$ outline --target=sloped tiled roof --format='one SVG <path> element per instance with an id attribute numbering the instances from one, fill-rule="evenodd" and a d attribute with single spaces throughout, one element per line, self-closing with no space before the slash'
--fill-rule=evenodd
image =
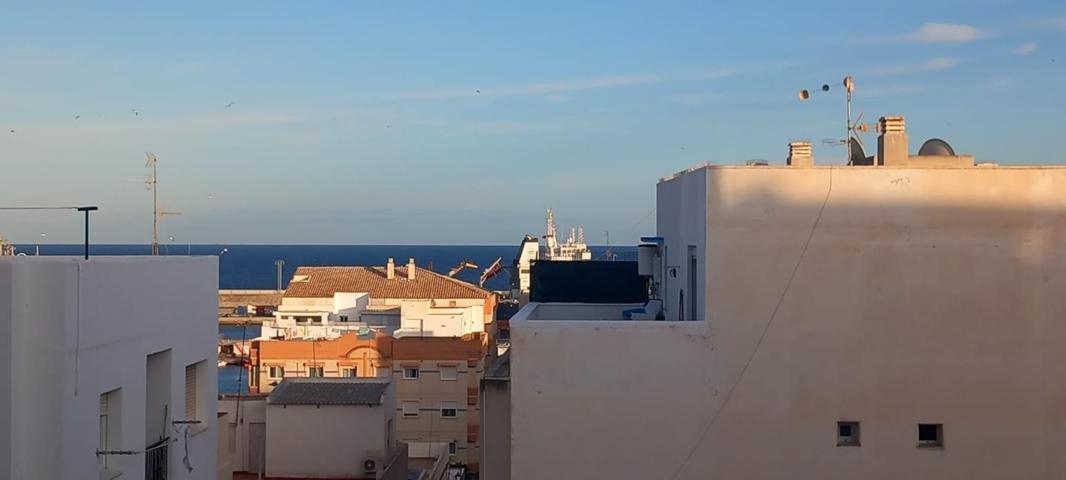
<path id="1" fill-rule="evenodd" d="M 407 280 L 407 266 L 396 266 L 394 279 L 388 280 L 386 267 L 366 266 L 340 266 L 320 267 L 302 266 L 297 268 L 293 278 L 285 292 L 285 297 L 309 297 L 318 298 L 333 297 L 336 292 L 367 293 L 372 298 L 437 299 L 478 299 L 491 297 L 492 293 L 465 282 L 448 277 L 416 266 L 415 276 L 414 280 Z"/>
<path id="2" fill-rule="evenodd" d="M 286 378 L 267 396 L 267 403 L 273 405 L 357 405 L 376 406 L 382 404 L 384 395 L 390 382 L 376 379 L 337 378 Z"/>

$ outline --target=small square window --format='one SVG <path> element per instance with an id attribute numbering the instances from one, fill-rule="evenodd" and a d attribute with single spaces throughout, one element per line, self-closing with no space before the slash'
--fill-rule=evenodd
<path id="1" fill-rule="evenodd" d="M 352 366 L 350 367 L 343 367 L 341 370 L 341 375 L 344 377 L 358 377 L 357 367 Z"/>
<path id="2" fill-rule="evenodd" d="M 269 378 L 284 378 L 284 366 L 270 366 L 268 374 Z"/>
<path id="3" fill-rule="evenodd" d="M 324 367 L 320 366 L 309 366 L 308 369 L 308 377 L 314 377 L 319 378 L 324 377 Z"/>
<path id="4" fill-rule="evenodd" d="M 860 426 L 859 422 L 843 421 L 837 422 L 837 446 L 860 446 Z"/>
<path id="5" fill-rule="evenodd" d="M 419 414 L 419 406 L 418 402 L 412 401 L 406 401 L 402 403 L 402 417 L 417 417 Z"/>
<path id="6" fill-rule="evenodd" d="M 440 411 L 442 418 L 455 418 L 457 415 L 457 409 L 456 402 L 441 402 Z"/>
<path id="7" fill-rule="evenodd" d="M 458 371 L 456 366 L 445 366 L 440 368 L 440 380 L 457 380 Z"/>
<path id="8" fill-rule="evenodd" d="M 403 370 L 403 379 L 419 379 L 419 369 L 416 367 L 405 367 Z"/>
<path id="9" fill-rule="evenodd" d="M 920 447 L 933 448 L 944 447 L 943 428 L 942 424 L 918 424 L 918 446 Z"/>

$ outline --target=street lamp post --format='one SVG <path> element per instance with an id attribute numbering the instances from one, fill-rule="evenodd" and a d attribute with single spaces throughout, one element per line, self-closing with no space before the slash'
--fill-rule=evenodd
<path id="1" fill-rule="evenodd" d="M 39 256 L 40 254 L 40 242 L 44 240 L 39 240 L 36 246 L 35 251 L 35 256 Z M 41 232 L 38 236 L 42 239 L 47 237 L 47 233 Z"/>

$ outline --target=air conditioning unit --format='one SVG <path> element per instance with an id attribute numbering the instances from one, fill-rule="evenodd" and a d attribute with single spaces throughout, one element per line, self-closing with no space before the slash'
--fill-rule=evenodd
<path id="1" fill-rule="evenodd" d="M 365 474 L 375 476 L 375 477 L 380 467 L 380 463 L 377 459 L 373 458 L 366 458 L 363 462 L 363 469 Z"/>

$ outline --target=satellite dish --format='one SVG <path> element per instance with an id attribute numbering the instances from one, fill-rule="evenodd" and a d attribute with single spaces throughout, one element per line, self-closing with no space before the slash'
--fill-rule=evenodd
<path id="1" fill-rule="evenodd" d="M 849 165 L 872 165 L 872 162 L 868 160 L 861 143 L 854 137 L 849 140 Z"/>
<path id="2" fill-rule="evenodd" d="M 808 90 L 804 89 L 803 89 L 798 92 L 798 98 L 801 100 L 806 100 L 810 98 L 810 94 Z"/>
<path id="3" fill-rule="evenodd" d="M 823 84 L 821 88 L 823 92 L 827 92 L 830 90 L 830 86 L 827 84 Z"/>
<path id="4" fill-rule="evenodd" d="M 923 156 L 956 156 L 956 154 L 952 147 L 944 140 L 937 138 L 931 138 L 923 143 L 919 150 L 918 155 Z"/>

